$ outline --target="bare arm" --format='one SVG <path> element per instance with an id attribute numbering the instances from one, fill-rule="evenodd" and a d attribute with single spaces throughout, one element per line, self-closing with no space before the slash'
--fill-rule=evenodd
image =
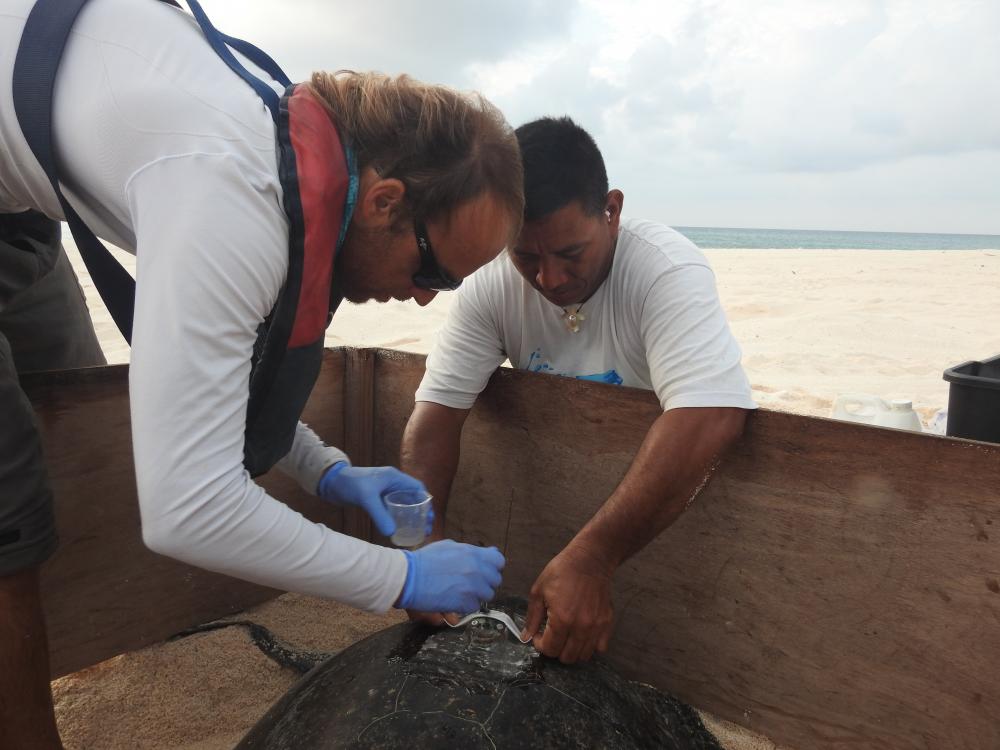
<path id="1" fill-rule="evenodd" d="M 737 408 L 681 408 L 666 412 L 653 423 L 623 480 L 595 515 L 541 573 L 531 590 L 525 635 L 535 635 L 547 611 L 549 624 L 543 635 L 535 638 L 536 649 L 568 663 L 589 659 L 594 651 L 605 652 L 613 629 L 613 612 L 611 604 L 611 579 L 616 569 L 676 520 L 703 487 L 722 453 L 742 434 L 747 411 Z"/>
<path id="2" fill-rule="evenodd" d="M 442 540 L 445 536 L 445 518 L 450 490 L 459 463 L 461 431 L 469 409 L 458 409 L 427 401 L 418 401 L 405 428 L 401 445 L 401 470 L 423 481 L 433 498 L 435 518 L 431 541 Z M 409 618 L 435 625 L 442 625 L 447 615 L 441 613 L 430 613 L 408 610 Z M 450 621 L 458 621 L 454 615 L 449 615 Z"/>
<path id="3" fill-rule="evenodd" d="M 678 518 L 704 484 L 721 455 L 742 433 L 746 417 L 746 410 L 734 408 L 681 408 L 665 412 L 653 423 L 623 480 L 604 504 L 569 544 L 594 557 L 609 573 L 645 546 Z"/>
<path id="4" fill-rule="evenodd" d="M 417 403 L 404 431 L 401 447 L 401 470 L 423 481 L 434 499 L 435 522 L 432 538 L 439 539 L 444 538 L 445 518 L 451 486 L 459 463 L 461 431 L 469 410 L 453 408 L 432 402 L 422 401 Z"/>

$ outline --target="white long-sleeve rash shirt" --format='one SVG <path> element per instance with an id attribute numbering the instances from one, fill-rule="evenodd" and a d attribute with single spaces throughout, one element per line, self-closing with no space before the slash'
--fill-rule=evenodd
<path id="1" fill-rule="evenodd" d="M 385 611 L 397 598 L 407 573 L 403 552 L 364 543 L 311 522 L 270 496 L 247 475 L 242 462 L 251 355 L 258 326 L 273 306 L 286 276 L 288 225 L 282 209 L 273 119 L 261 99 L 214 54 L 190 16 L 163 3 L 128 0 L 92 0 L 82 11 L 71 33 L 56 82 L 53 112 L 54 134 L 64 194 L 95 234 L 137 255 L 137 289 L 130 374 L 133 441 L 144 537 L 150 548 L 194 565 L 281 589 L 333 598 L 372 611 Z M 16 49 L 33 0 L 2 0 L 0 18 L 0 213 L 36 209 L 55 219 L 64 218 L 54 192 L 24 140 L 12 108 L 11 77 Z M 345 456 L 300 424 L 292 452 L 280 464 L 313 492 L 323 469 Z"/>

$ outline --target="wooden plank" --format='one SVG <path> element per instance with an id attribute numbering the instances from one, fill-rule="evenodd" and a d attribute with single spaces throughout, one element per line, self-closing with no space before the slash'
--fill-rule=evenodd
<path id="1" fill-rule="evenodd" d="M 127 366 L 26 375 L 21 379 L 40 421 L 56 500 L 56 515 L 62 545 L 43 569 L 43 595 L 49 631 L 53 677 L 68 673 L 123 652 L 160 641 L 188 626 L 223 616 L 276 596 L 279 592 L 194 568 L 150 552 L 142 543 L 135 489 L 128 401 Z M 338 445 L 343 442 L 343 351 L 329 351 L 326 355 L 321 375 L 303 417 L 322 437 Z M 337 528 L 340 516 L 330 506 L 302 492 L 293 481 L 275 471 L 260 480 L 270 493 L 316 520 Z"/>
<path id="2" fill-rule="evenodd" d="M 355 466 L 372 466 L 374 379 L 374 350 L 350 348 L 346 350 L 346 371 L 344 387 L 344 428 L 345 436 L 343 448 Z M 345 508 L 342 512 L 344 533 L 369 541 L 373 539 L 373 529 L 370 518 L 363 510 L 356 508 Z"/>
<path id="3" fill-rule="evenodd" d="M 761 410 L 752 420 L 746 436 L 683 518 L 618 572 L 614 594 L 619 621 L 610 659 L 631 676 L 661 686 L 697 706 L 798 748 L 1000 748 L 1000 684 L 995 670 L 1000 661 L 1000 447 Z M 463 436 L 463 456 L 449 511 L 449 533 L 466 541 L 499 545 L 508 555 L 504 586 L 523 595 L 543 566 L 572 536 L 617 485 L 660 407 L 648 392 L 501 369 L 471 413 Z M 398 444 L 422 370 L 422 357 L 380 352 L 376 365 L 375 460 L 388 464 L 398 461 Z"/>

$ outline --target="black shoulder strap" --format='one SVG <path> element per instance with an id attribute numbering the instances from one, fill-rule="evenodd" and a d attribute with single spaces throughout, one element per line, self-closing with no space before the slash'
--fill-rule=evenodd
<path id="1" fill-rule="evenodd" d="M 131 342 L 135 295 L 135 281 L 88 228 L 66 199 L 60 189 L 52 135 L 52 99 L 56 75 L 71 28 L 87 0 L 37 0 L 26 21 L 13 70 L 13 97 L 16 116 L 28 144 L 52 185 L 89 273 L 104 302 L 127 342 Z M 268 85 L 251 74 L 226 47 L 228 43 L 286 87 L 291 81 L 271 58 L 249 43 L 222 34 L 213 26 L 196 0 L 187 0 L 209 43 L 226 64 L 261 96 L 277 123 L 279 114 L 279 97 Z M 164 0 L 176 6 L 174 0 Z"/>
<path id="2" fill-rule="evenodd" d="M 123 336 L 130 343 L 134 308 L 135 283 L 131 276 L 92 233 L 66 199 L 60 190 L 52 136 L 51 107 L 55 79 L 62 53 L 74 21 L 87 0 L 38 0 L 28 16 L 13 69 L 13 96 L 15 112 L 26 141 L 48 177 L 61 204 L 67 222 L 94 283 Z"/>

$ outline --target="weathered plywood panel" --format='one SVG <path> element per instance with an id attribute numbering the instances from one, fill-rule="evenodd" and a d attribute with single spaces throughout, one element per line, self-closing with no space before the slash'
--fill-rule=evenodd
<path id="1" fill-rule="evenodd" d="M 1000 446 L 877 429 L 855 424 L 762 411 L 752 418 L 747 434 L 683 518 L 618 572 L 615 597 L 619 623 L 610 658 L 628 674 L 661 686 L 702 708 L 799 748 L 1000 748 Z M 458 539 L 500 546 L 509 557 L 504 586 L 523 595 L 548 559 L 566 543 L 618 483 L 659 409 L 649 392 L 501 370 L 470 415 L 463 438 L 463 458 L 449 508 L 448 531 Z M 396 463 L 399 441 L 422 370 L 422 357 L 381 352 L 376 362 L 375 462 Z"/>
<path id="2" fill-rule="evenodd" d="M 372 466 L 374 382 L 374 366 L 375 350 L 351 348 L 345 350 L 344 425 L 344 443 L 340 446 L 349 456 L 354 466 Z M 347 508 L 342 511 L 344 532 L 363 540 L 371 541 L 373 537 L 373 526 L 367 513 L 360 508 Z"/>
<path id="3" fill-rule="evenodd" d="M 123 652 L 157 642 L 190 625 L 223 616 L 276 596 L 279 592 L 194 568 L 148 551 L 142 544 L 132 455 L 126 366 L 26 375 L 22 381 L 39 417 L 51 472 L 61 546 L 43 569 L 43 595 L 49 630 L 53 676 L 68 673 Z M 327 352 L 323 370 L 303 417 L 327 440 L 339 445 L 343 440 L 343 351 Z M 341 525 L 341 513 L 302 492 L 294 482 L 275 471 L 260 480 L 272 495 L 335 529 Z"/>

